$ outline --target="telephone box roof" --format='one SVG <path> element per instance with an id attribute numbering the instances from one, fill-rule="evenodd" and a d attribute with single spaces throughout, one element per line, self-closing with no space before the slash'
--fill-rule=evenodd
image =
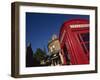
<path id="1" fill-rule="evenodd" d="M 89 24 L 89 20 L 85 19 L 70 19 L 72 20 L 68 20 L 63 23 L 60 29 L 60 34 L 58 35 L 61 35 L 63 30 L 64 30 L 70 27 L 70 25 L 81 24 Z"/>

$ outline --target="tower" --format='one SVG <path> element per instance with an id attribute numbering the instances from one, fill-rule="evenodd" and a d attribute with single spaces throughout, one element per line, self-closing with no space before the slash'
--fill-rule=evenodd
<path id="1" fill-rule="evenodd" d="M 55 34 L 52 36 L 52 40 L 48 43 L 48 50 L 50 54 L 51 65 L 55 65 L 53 66 L 58 65 L 62 64 L 61 61 L 60 53 L 61 47 L 60 49 L 60 44 L 59 40 Z"/>

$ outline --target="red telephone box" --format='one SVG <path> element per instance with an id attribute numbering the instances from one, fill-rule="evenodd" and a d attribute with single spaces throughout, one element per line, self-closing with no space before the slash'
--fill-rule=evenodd
<path id="1" fill-rule="evenodd" d="M 63 64 L 70 64 L 68 65 L 73 64 L 71 65 L 76 64 L 89 64 L 89 21 L 84 19 L 72 19 L 74 20 L 70 20 L 65 22 L 64 23 L 61 28 L 60 31 L 59 38 L 61 46 L 61 53 L 63 56 Z"/>

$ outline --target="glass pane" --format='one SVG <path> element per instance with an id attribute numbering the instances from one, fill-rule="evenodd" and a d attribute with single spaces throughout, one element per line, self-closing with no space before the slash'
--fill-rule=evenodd
<path id="1" fill-rule="evenodd" d="M 81 36 L 84 42 L 87 41 L 89 41 L 89 33 L 83 33 L 85 34 L 81 34 Z"/>
<path id="2" fill-rule="evenodd" d="M 82 44 L 81 44 L 85 53 L 87 53 L 85 46 Z"/>
<path id="3" fill-rule="evenodd" d="M 67 49 L 66 45 L 64 45 L 64 50 L 63 48 L 65 59 L 66 57 L 66 65 L 70 65 L 70 56 Z"/>
<path id="4" fill-rule="evenodd" d="M 82 40 L 80 38 L 79 34 L 77 35 L 80 42 L 82 42 Z"/>
<path id="5" fill-rule="evenodd" d="M 88 51 L 89 51 L 89 43 L 85 43 L 85 45 Z"/>

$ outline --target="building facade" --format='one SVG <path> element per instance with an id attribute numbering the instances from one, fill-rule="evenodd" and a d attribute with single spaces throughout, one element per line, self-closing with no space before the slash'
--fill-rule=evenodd
<path id="1" fill-rule="evenodd" d="M 61 50 L 61 56 L 63 57 L 61 61 L 63 62 L 61 63 L 67 65 L 82 64 L 89 64 L 89 57 L 90 59 L 89 54 L 89 21 L 84 19 L 72 19 L 74 20 L 70 20 L 65 22 L 64 23 L 61 28 L 60 31 L 59 38 Z"/>
<path id="2" fill-rule="evenodd" d="M 62 63 L 60 53 L 61 55 L 61 49 L 59 40 L 55 34 L 54 36 L 53 34 L 52 39 L 53 40 L 49 41 L 48 46 L 48 50 L 50 54 L 50 60 L 51 66 L 61 65 Z"/>

